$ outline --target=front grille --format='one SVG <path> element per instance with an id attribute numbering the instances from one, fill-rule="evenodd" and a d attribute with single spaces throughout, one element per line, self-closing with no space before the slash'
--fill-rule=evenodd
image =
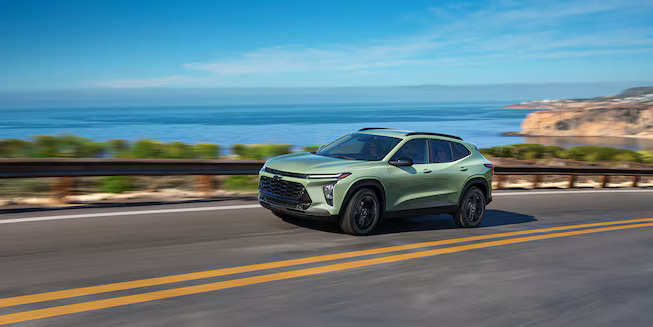
<path id="1" fill-rule="evenodd" d="M 272 169 L 267 167 L 263 170 L 265 171 L 272 174 L 283 176 L 293 177 L 300 178 L 306 178 L 307 174 L 295 173 L 291 172 L 287 172 L 274 169 Z"/>
<path id="2" fill-rule="evenodd" d="M 306 203 L 311 201 L 303 185 L 299 183 L 282 180 L 278 178 L 272 178 L 264 176 L 261 176 L 260 181 L 260 189 L 269 195 L 274 196 L 295 200 L 301 203 Z"/>

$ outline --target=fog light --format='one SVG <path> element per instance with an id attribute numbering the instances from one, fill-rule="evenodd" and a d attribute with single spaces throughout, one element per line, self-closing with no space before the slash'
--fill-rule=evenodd
<path id="1" fill-rule="evenodd" d="M 333 192 L 335 184 L 336 183 L 332 183 L 323 186 L 323 190 L 325 198 L 326 201 L 328 205 L 333 206 Z"/>

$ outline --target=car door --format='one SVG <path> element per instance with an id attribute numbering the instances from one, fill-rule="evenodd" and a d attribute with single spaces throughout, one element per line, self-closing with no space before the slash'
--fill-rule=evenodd
<path id="1" fill-rule="evenodd" d="M 456 201 L 460 198 L 465 183 L 473 173 L 474 167 L 470 166 L 470 160 L 467 160 L 471 153 L 469 149 L 463 144 L 456 142 L 450 142 L 452 147 L 453 157 L 453 163 L 452 167 L 455 172 L 457 172 L 453 177 L 451 182 L 454 187 L 454 193 L 451 194 L 452 201 Z"/>
<path id="2" fill-rule="evenodd" d="M 404 166 L 398 167 L 390 165 L 388 169 L 388 176 L 384 180 L 387 193 L 386 202 L 386 209 L 390 211 L 418 209 L 428 207 L 432 188 L 429 181 L 426 177 L 430 172 L 429 165 L 429 155 L 428 142 L 426 138 L 416 138 L 408 141 L 401 146 L 390 159 L 392 161 L 401 158 L 409 158 L 415 163 L 411 166 Z"/>
<path id="3" fill-rule="evenodd" d="M 454 162 L 452 146 L 452 142 L 438 139 L 429 139 L 429 164 L 425 167 L 429 172 L 425 175 L 429 183 L 430 198 L 429 196 L 429 206 L 434 207 L 447 206 L 456 204 L 457 200 L 455 195 L 458 189 L 456 180 L 459 173 L 459 169 Z"/>

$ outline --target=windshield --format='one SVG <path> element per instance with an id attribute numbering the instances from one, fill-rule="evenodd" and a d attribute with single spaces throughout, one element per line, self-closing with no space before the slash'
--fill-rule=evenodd
<path id="1" fill-rule="evenodd" d="M 345 136 L 335 141 L 315 153 L 319 155 L 346 159 L 355 160 L 378 161 L 385 157 L 391 149 L 395 147 L 402 139 L 384 136 L 356 133 L 352 133 Z"/>

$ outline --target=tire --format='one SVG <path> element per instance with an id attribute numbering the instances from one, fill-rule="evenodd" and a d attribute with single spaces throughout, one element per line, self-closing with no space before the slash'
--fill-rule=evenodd
<path id="1" fill-rule="evenodd" d="M 453 215 L 454 221 L 458 226 L 467 228 L 478 227 L 481 223 L 485 212 L 486 200 L 484 193 L 478 187 L 470 187 L 465 193 L 456 212 Z"/>
<path id="2" fill-rule="evenodd" d="M 359 236 L 370 234 L 379 221 L 381 213 L 379 200 L 375 192 L 368 188 L 363 188 L 355 193 L 347 204 L 346 208 L 340 219 L 340 228 L 346 233 Z"/>

